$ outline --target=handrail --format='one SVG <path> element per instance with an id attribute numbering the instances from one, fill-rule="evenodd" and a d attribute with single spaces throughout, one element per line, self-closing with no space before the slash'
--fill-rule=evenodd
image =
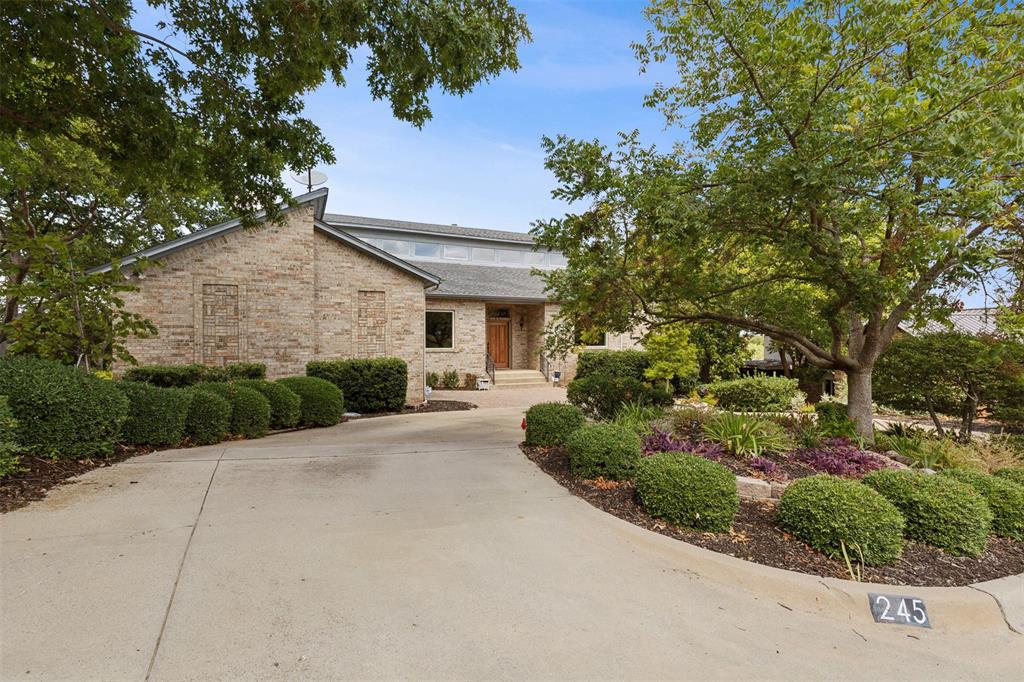
<path id="1" fill-rule="evenodd" d="M 549 361 L 545 354 L 542 351 L 540 354 L 539 369 L 545 378 L 545 380 L 550 381 L 549 370 Z"/>
<path id="2" fill-rule="evenodd" d="M 493 359 L 489 352 L 485 352 L 485 370 L 489 377 L 492 385 L 495 383 L 495 364 Z"/>

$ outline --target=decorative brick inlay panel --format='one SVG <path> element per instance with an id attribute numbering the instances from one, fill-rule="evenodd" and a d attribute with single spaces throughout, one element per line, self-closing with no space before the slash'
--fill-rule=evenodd
<path id="1" fill-rule="evenodd" d="M 356 336 L 356 356 L 360 358 L 368 358 L 383 357 L 387 355 L 387 324 L 386 293 L 382 291 L 369 291 L 359 290 L 358 295 L 358 308 Z"/>
<path id="2" fill-rule="evenodd" d="M 202 288 L 202 363 L 209 365 L 220 365 L 239 361 L 239 294 L 237 285 L 227 284 L 204 284 Z"/>

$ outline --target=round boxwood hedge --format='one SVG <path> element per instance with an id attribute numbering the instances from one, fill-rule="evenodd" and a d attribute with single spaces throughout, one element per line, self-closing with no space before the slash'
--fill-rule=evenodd
<path id="1" fill-rule="evenodd" d="M 270 381 L 255 379 L 248 379 L 235 382 L 241 385 L 257 390 L 266 397 L 270 404 L 271 410 L 271 429 L 284 429 L 293 427 L 298 423 L 301 416 L 301 400 L 298 395 L 283 384 Z"/>
<path id="2" fill-rule="evenodd" d="M 329 381 L 315 377 L 301 376 L 278 379 L 277 382 L 295 393 L 299 396 L 301 412 L 300 423 L 304 426 L 330 426 L 339 423 L 345 411 L 344 395 L 338 387 Z"/>
<path id="3" fill-rule="evenodd" d="M 234 383 L 207 383 L 198 385 L 200 390 L 216 393 L 227 399 L 231 406 L 231 412 L 230 433 L 248 438 L 259 438 L 265 435 L 269 428 L 271 411 L 269 401 L 257 390 Z"/>
<path id="4" fill-rule="evenodd" d="M 564 403 L 549 402 L 533 405 L 526 411 L 526 420 L 525 443 L 529 445 L 550 446 L 564 445 L 568 436 L 583 425 L 586 421 L 582 412 L 577 406 Z"/>
<path id="5" fill-rule="evenodd" d="M 122 426 L 120 441 L 132 445 L 170 446 L 180 444 L 185 434 L 185 425 L 192 397 L 191 392 L 176 388 L 163 388 L 145 383 L 129 381 L 119 381 L 114 383 L 125 395 L 129 401 L 128 416 Z"/>
<path id="6" fill-rule="evenodd" d="M 856 561 L 862 557 L 865 565 L 880 565 L 892 562 L 900 555 L 903 545 L 904 518 L 896 507 L 876 491 L 857 482 L 828 475 L 818 475 L 800 479 L 789 486 L 782 495 L 777 514 L 777 521 L 780 527 L 815 549 L 834 558 L 842 558 L 843 544 L 851 560 Z"/>
<path id="7" fill-rule="evenodd" d="M 630 478 L 641 454 L 641 440 L 635 432 L 614 424 L 593 424 L 583 426 L 574 431 L 566 440 L 570 459 L 570 467 L 573 474 L 584 479 L 594 479 L 600 477 L 611 480 L 622 480 Z"/>
<path id="8" fill-rule="evenodd" d="M 1006 467 L 998 470 L 994 472 L 994 475 L 1001 478 L 1015 482 L 1021 485 L 1024 485 L 1024 467 Z"/>
<path id="9" fill-rule="evenodd" d="M 728 531 L 739 508 L 739 498 L 736 485 L 736 477 L 726 466 L 690 454 L 679 452 L 668 452 L 640 459 L 635 468 L 634 481 L 638 495 L 645 510 L 652 516 L 699 530 L 714 532 Z"/>
<path id="10" fill-rule="evenodd" d="M 992 515 L 984 498 L 970 486 L 945 476 L 928 475 L 920 472 L 887 469 L 870 473 L 862 479 L 863 483 L 877 491 L 898 508 L 906 520 L 905 537 L 940 548 L 952 554 L 977 556 L 983 552 L 991 526 Z"/>
<path id="11" fill-rule="evenodd" d="M 7 356 L 0 359 L 0 393 L 7 396 L 10 409 L 18 423 L 17 439 L 24 451 L 43 457 L 74 459 L 110 455 L 128 413 L 128 400 L 112 381 L 100 379 L 78 368 L 33 358 Z"/>
<path id="12" fill-rule="evenodd" d="M 798 380 L 779 377 L 756 376 L 714 383 L 707 388 L 717 399 L 719 407 L 726 410 L 743 412 L 750 411 L 761 412 L 788 411 L 798 392 Z"/>
<path id="13" fill-rule="evenodd" d="M 1024 541 L 1024 487 L 1010 480 L 975 471 L 960 469 L 942 470 L 941 475 L 951 477 L 971 486 L 984 497 L 993 516 L 992 523 L 992 532 L 1000 536 Z"/>
<path id="14" fill-rule="evenodd" d="M 230 433 L 232 408 L 229 401 L 215 392 L 195 389 L 189 389 L 192 397 L 185 425 L 185 434 L 193 445 L 209 445 L 218 443 L 224 440 Z"/>

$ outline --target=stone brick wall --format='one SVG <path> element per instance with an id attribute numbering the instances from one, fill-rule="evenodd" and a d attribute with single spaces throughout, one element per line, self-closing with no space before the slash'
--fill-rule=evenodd
<path id="1" fill-rule="evenodd" d="M 150 267 L 136 283 L 138 290 L 124 295 L 127 308 L 150 319 L 158 328 L 158 336 L 128 341 L 128 349 L 141 364 L 198 364 L 217 365 L 237 361 L 257 361 L 266 363 L 269 377 L 304 374 L 306 362 L 314 355 L 314 336 L 310 327 L 314 279 L 310 263 L 313 250 L 312 207 L 300 207 L 286 214 L 282 223 L 234 231 L 161 258 L 161 266 Z"/>
<path id="2" fill-rule="evenodd" d="M 481 301 L 466 300 L 434 299 L 426 298 L 426 310 L 437 311 L 450 311 L 454 313 L 453 342 L 453 349 L 425 349 L 425 372 L 434 372 L 440 377 L 445 370 L 454 369 L 459 373 L 460 383 L 464 381 L 467 373 L 482 377 L 485 373 L 484 358 L 486 347 L 486 330 L 485 303 Z"/>
<path id="3" fill-rule="evenodd" d="M 642 334 L 638 333 L 611 333 L 607 335 L 605 350 L 619 350 L 642 349 L 642 344 L 639 338 Z M 549 364 L 550 368 L 561 372 L 561 385 L 566 385 L 575 377 L 578 357 L 577 353 L 568 353 L 564 358 L 551 358 Z M 549 303 L 544 306 L 544 327 L 556 317 L 560 308 L 558 304 Z"/>
<path id="4" fill-rule="evenodd" d="M 424 382 L 424 325 L 425 299 L 422 281 L 376 258 L 358 251 L 320 233 L 315 233 L 314 240 L 315 300 L 310 315 L 316 327 L 316 345 L 314 356 L 318 359 L 394 356 L 405 360 L 408 367 L 408 387 L 407 400 L 411 403 L 422 403 Z"/>
<path id="5" fill-rule="evenodd" d="M 157 337 L 130 340 L 127 347 L 141 364 L 222 364 L 238 361 L 265 362 L 269 378 L 303 374 L 310 359 L 391 356 L 403 358 L 409 367 L 408 402 L 417 403 L 423 401 L 424 289 L 421 281 L 396 268 L 317 232 L 313 229 L 313 209 L 310 205 L 288 212 L 281 224 L 266 224 L 250 230 L 238 230 L 163 257 L 161 266 L 148 269 L 143 277 L 135 282 L 139 290 L 125 294 L 126 307 L 149 318 L 159 328 Z"/>

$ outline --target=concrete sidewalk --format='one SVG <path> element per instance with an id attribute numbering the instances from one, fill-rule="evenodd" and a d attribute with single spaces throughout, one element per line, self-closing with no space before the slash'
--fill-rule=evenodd
<path id="1" fill-rule="evenodd" d="M 791 574 L 737 562 L 625 523 L 569 495 L 518 452 L 520 407 L 379 418 L 218 446 L 161 452 L 95 471 L 25 508 L 0 517 L 2 544 L 0 675 L 4 679 L 291 679 L 366 678 L 625 679 L 654 678 L 921 679 L 954 678 L 1018 679 L 1024 664 L 1024 637 L 1012 633 L 989 608 L 975 629 L 946 627 L 940 607 L 934 631 L 875 625 L 840 608 L 820 608 L 781 596 Z M 727 575 L 730 569 L 751 577 L 744 583 Z M 798 583 L 819 585 L 814 577 L 796 576 Z M 985 605 L 990 597 L 970 590 Z"/>

